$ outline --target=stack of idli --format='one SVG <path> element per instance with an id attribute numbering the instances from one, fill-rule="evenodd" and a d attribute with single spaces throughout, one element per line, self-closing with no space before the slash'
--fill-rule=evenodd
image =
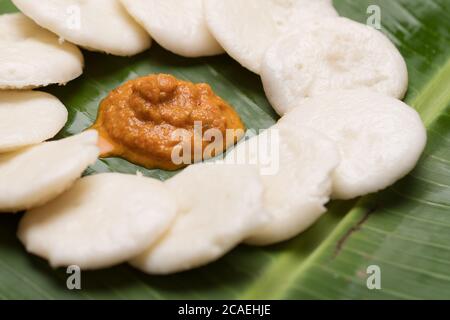
<path id="1" fill-rule="evenodd" d="M 28 90 L 53 84 L 64 84 L 82 75 L 83 57 L 79 49 L 73 44 L 61 41 L 56 35 L 42 28 L 21 13 L 0 15 L 0 60 L 2 64 L 0 73 L 0 212 L 19 212 L 46 203 L 70 187 L 86 168 L 97 159 L 98 151 L 96 145 L 97 133 L 90 132 L 58 141 L 43 142 L 54 137 L 65 125 L 68 115 L 66 108 L 57 98 L 47 93 Z"/>
<path id="2" fill-rule="evenodd" d="M 112 264 L 129 259 L 140 253 L 162 234 L 175 215 L 175 207 L 161 181 L 122 175 L 100 175 L 84 179 L 76 183 L 88 166 L 94 163 L 100 154 L 97 146 L 98 132 L 91 130 L 65 139 L 46 141 L 55 137 L 67 122 L 68 114 L 67 109 L 56 97 L 44 92 L 28 90 L 54 84 L 63 85 L 81 75 L 84 63 L 82 54 L 76 44 L 86 49 L 117 55 L 130 56 L 150 48 L 151 38 L 129 15 L 119 1 L 97 1 L 13 1 L 22 13 L 0 15 L 0 59 L 3 63 L 0 72 L 0 94 L 0 212 L 11 213 L 27 210 L 31 212 L 42 210 L 62 219 L 50 224 L 50 218 L 28 214 L 21 224 L 46 225 L 49 237 L 40 237 L 38 232 L 22 235 L 18 234 L 22 241 L 31 243 L 29 250 L 46 257 L 55 265 L 69 263 L 74 260 L 82 267 L 101 266 L 106 263 Z M 78 237 L 72 242 L 73 252 L 65 255 L 71 247 L 68 241 L 60 242 L 61 246 L 52 251 L 46 249 L 45 238 L 54 244 L 58 243 L 57 226 L 64 226 L 63 233 L 71 234 L 87 232 L 86 226 L 92 232 L 91 237 L 84 237 L 89 262 L 80 261 L 83 248 Z M 67 214 L 58 215 L 58 206 Z M 91 206 L 80 208 L 80 201 Z M 122 201 L 111 202 L 111 196 Z M 91 261 L 98 255 L 100 262 Z M 79 252 L 75 258 L 70 257 L 74 252 Z M 109 244 L 109 237 L 113 238 L 113 245 Z M 92 212 L 96 213 L 95 217 L 88 215 Z M 91 247 L 91 243 L 96 243 L 96 248 Z M 128 234 L 124 229 L 128 223 Z"/>
<path id="3" fill-rule="evenodd" d="M 97 146 L 97 133 L 93 131 L 88 131 L 78 135 L 57 141 L 43 142 L 54 137 L 64 126 L 67 120 L 68 113 L 66 107 L 55 97 L 45 92 L 24 90 L 8 90 L 0 92 L 0 212 L 16 212 L 32 208 L 45 203 L 68 189 L 90 164 L 95 162 L 99 154 Z"/>
<path id="4" fill-rule="evenodd" d="M 95 162 L 99 154 L 97 146 L 97 133 L 92 131 L 58 141 L 44 142 L 55 137 L 64 126 L 68 116 L 66 108 L 57 98 L 47 93 L 27 90 L 54 84 L 62 85 L 82 75 L 84 61 L 83 56 L 77 45 L 89 50 L 99 51 L 114 55 L 129 56 L 139 53 L 150 47 L 151 39 L 145 31 L 127 12 L 119 1 L 102 0 L 90 1 L 19 1 L 13 1 L 22 13 L 5 14 L 0 16 L 0 60 L 2 64 L 0 71 L 0 123 L 0 212 L 17 212 L 41 205 L 56 197 L 66 190 L 80 177 L 87 167 Z"/>

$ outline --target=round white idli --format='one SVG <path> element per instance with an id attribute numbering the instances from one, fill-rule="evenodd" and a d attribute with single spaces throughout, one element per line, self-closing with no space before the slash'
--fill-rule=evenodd
<path id="1" fill-rule="evenodd" d="M 256 166 L 241 165 L 202 164 L 190 165 L 181 173 L 166 182 L 172 194 L 176 197 L 178 205 L 178 216 L 173 225 L 159 241 L 145 252 L 131 261 L 133 266 L 145 272 L 153 274 L 166 274 L 178 272 L 201 266 L 216 260 L 237 245 L 259 226 L 266 221 L 267 217 L 262 208 L 263 187 Z"/>
<path id="2" fill-rule="evenodd" d="M 150 34 L 162 47 L 176 54 L 187 57 L 196 57 L 217 55 L 223 53 L 224 51 L 211 34 L 207 27 L 203 12 L 203 5 L 202 0 L 166 0 L 162 1 L 158 0 L 121 0 L 123 4 L 128 11 Z"/>
<path id="3" fill-rule="evenodd" d="M 287 123 L 301 127 L 309 127 L 321 132 L 336 142 L 341 156 L 341 161 L 333 176 L 333 198 L 342 199 L 350 199 L 384 189 L 403 177 L 413 169 L 424 149 L 426 142 L 426 130 L 417 112 L 401 101 L 369 90 L 344 90 L 306 99 L 300 103 L 280 120 L 281 124 Z"/>
<path id="4" fill-rule="evenodd" d="M 19 225 L 18 236 L 28 251 L 48 260 L 53 267 L 76 265 L 84 270 L 108 267 L 126 261 L 144 250 L 162 235 L 175 217 L 176 211 L 175 201 L 171 197 L 161 181 L 149 178 L 115 173 L 107 173 L 81 178 L 69 191 L 42 207 L 34 209 L 25 214 Z"/>
<path id="5" fill-rule="evenodd" d="M 0 91 L 0 153 L 10 151 L 30 145 L 39 143 L 55 136 L 63 127 L 67 121 L 68 113 L 64 105 L 55 97 L 47 93 L 35 91 Z"/>
<path id="6" fill-rule="evenodd" d="M 312 21 L 329 16 L 337 16 L 337 12 L 333 8 L 331 0 L 247 0 L 204 0 L 205 17 L 209 28 L 212 34 L 230 56 L 246 68 L 258 74 L 260 73 L 263 56 L 270 45 L 280 36 L 293 30 L 301 29 Z"/>
<path id="7" fill-rule="evenodd" d="M 405 61 L 397 49 L 388 38 L 374 28 L 343 18 L 328 18 L 309 24 L 295 33 L 290 34 L 279 39 L 268 50 L 263 61 L 261 76 L 268 99 L 278 114 L 283 115 L 295 106 L 301 99 L 326 93 L 333 90 L 358 89 L 370 89 L 395 98 L 403 98 L 408 87 L 408 74 Z"/>
<path id="8" fill-rule="evenodd" d="M 120 56 L 131 56 L 141 52 L 149 48 L 151 44 L 151 39 L 144 29 L 140 27 L 126 11 L 119 0 L 67 0 L 63 1 L 53 0 L 13 0 L 12 2 L 26 15 L 32 19 L 41 26 L 57 34 L 63 39 L 70 41 L 89 50 L 98 51 Z"/>
<path id="9" fill-rule="evenodd" d="M 41 205 L 56 197 L 70 187 L 81 175 L 86 168 L 95 162 L 99 154 L 99 150 L 96 144 L 98 135 L 96 131 L 91 130 L 75 136 L 57 141 L 47 142 L 13 152 L 0 155 L 0 212 L 16 212 Z"/>
<path id="10" fill-rule="evenodd" d="M 334 142 L 316 131 L 287 124 L 278 124 L 258 135 L 238 145 L 234 150 L 227 155 L 225 161 L 241 161 L 246 158 L 249 163 L 257 162 L 260 166 L 260 172 L 264 187 L 264 208 L 272 219 L 262 226 L 246 239 L 246 243 L 254 245 L 268 245 L 290 239 L 310 227 L 326 210 L 325 205 L 329 200 L 332 184 L 332 173 L 339 164 L 340 160 L 339 152 Z"/>
<path id="11" fill-rule="evenodd" d="M 0 15 L 0 59 L 1 63 L 0 74 L 0 89 L 21 89 L 45 86 L 52 84 L 64 84 L 80 76 L 82 72 L 84 62 L 82 54 L 76 46 L 67 42 L 61 43 L 56 35 L 40 27 L 21 13 L 8 14 Z"/>

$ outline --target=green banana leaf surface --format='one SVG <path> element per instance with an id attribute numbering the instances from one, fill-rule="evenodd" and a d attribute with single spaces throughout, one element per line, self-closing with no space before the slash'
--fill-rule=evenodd
<path id="1" fill-rule="evenodd" d="M 404 56 L 409 69 L 410 83 L 406 102 L 419 111 L 428 129 L 428 142 L 426 150 L 416 169 L 404 179 L 383 192 L 351 201 L 334 201 L 328 205 L 328 213 L 306 232 L 292 240 L 273 246 L 261 248 L 242 245 L 218 261 L 200 269 L 169 276 L 149 276 L 124 265 L 100 271 L 82 273 L 82 290 L 68 290 L 66 286 L 67 274 L 65 269 L 52 270 L 45 261 L 26 253 L 15 234 L 20 215 L 0 215 L 0 299 L 252 299 L 450 299 L 450 0 L 335 0 L 335 5 L 341 15 L 365 23 L 371 14 L 367 9 L 371 4 L 381 7 L 382 32 L 388 35 Z M 69 122 L 57 138 L 75 134 L 89 127 L 95 119 L 99 102 L 112 89 L 130 79 L 151 73 L 169 73 L 186 80 L 209 83 L 216 92 L 236 108 L 248 128 L 261 129 L 270 127 L 278 118 L 265 97 L 259 77 L 246 70 L 226 55 L 201 59 L 187 59 L 171 54 L 155 44 L 150 50 L 132 58 L 122 58 L 84 51 L 86 65 L 84 75 L 63 87 L 53 86 L 45 89 L 60 98 L 69 110 Z M 102 159 L 88 169 L 87 174 L 112 171 L 126 173 L 142 172 L 146 175 L 164 180 L 175 174 L 159 170 L 146 170 L 121 159 Z M 381 273 L 381 289 L 367 289 L 368 267 L 378 266 Z M 9 0 L 0 0 L 0 13 L 17 11 Z"/>

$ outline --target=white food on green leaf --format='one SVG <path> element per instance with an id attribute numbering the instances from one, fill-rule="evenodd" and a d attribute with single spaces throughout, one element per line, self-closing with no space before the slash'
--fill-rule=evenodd
<path id="1" fill-rule="evenodd" d="M 76 265 L 85 270 L 107 267 L 126 261 L 144 250 L 162 235 L 175 217 L 176 211 L 176 206 L 164 185 L 161 181 L 144 177 L 114 173 L 108 173 L 86 177 L 80 180 L 68 191 L 45 206 L 29 211 L 20 222 L 18 234 L 19 238 L 24 244 L 29 252 L 47 259 L 53 267 L 72 265 Z"/>
<path id="2" fill-rule="evenodd" d="M 260 73 L 261 63 L 266 50 L 279 36 L 294 29 L 299 29 L 317 19 L 329 16 L 338 16 L 330 0 L 244 0 L 204 0 L 204 6 L 207 23 L 212 33 L 228 54 L 246 68 L 256 73 Z"/>
<path id="3" fill-rule="evenodd" d="M 55 136 L 63 127 L 67 121 L 68 113 L 64 105 L 55 97 L 47 93 L 36 91 L 0 91 L 0 153 L 10 151 L 34 144 L 42 142 Z"/>
<path id="4" fill-rule="evenodd" d="M 58 141 L 47 142 L 13 152 L 0 155 L 0 212 L 15 212 L 35 207 L 43 204 L 54 198 L 69 188 L 81 175 L 86 168 L 95 162 L 99 154 L 97 143 L 98 133 L 92 130 Z"/>
<path id="5" fill-rule="evenodd" d="M 0 15 L 0 59 L 1 63 L 0 74 L 0 89 L 18 89 L 31 88 L 45 86 L 52 84 L 64 84 L 73 79 L 81 75 L 84 62 L 82 54 L 76 46 L 67 42 L 61 43 L 56 35 L 40 27 L 21 13 L 8 14 Z"/>
<path id="6" fill-rule="evenodd" d="M 287 124 L 279 124 L 241 144 L 228 154 L 226 159 L 246 159 L 252 163 L 260 163 L 260 172 L 264 187 L 264 208 L 272 218 L 248 238 L 245 242 L 255 245 L 267 245 L 283 241 L 292 238 L 310 227 L 326 210 L 324 206 L 329 200 L 331 192 L 333 170 L 338 166 L 340 159 L 338 150 L 334 142 L 316 131 Z M 278 143 L 272 143 L 270 139 L 274 139 Z"/>
<path id="7" fill-rule="evenodd" d="M 121 1 L 130 14 L 134 17 L 161 46 L 170 51 L 185 57 L 196 57 L 216 55 L 224 52 L 223 50 L 208 30 L 203 13 L 203 5 L 202 0 L 185 0 L 181 1 L 177 0 L 121 0 Z"/>
<path id="8" fill-rule="evenodd" d="M 192 165 L 176 176 L 166 182 L 172 194 L 176 197 L 179 209 L 178 216 L 174 224 L 158 242 L 144 253 L 131 261 L 132 265 L 145 272 L 155 274 L 167 274 L 191 269 L 215 261 L 246 238 L 268 218 L 262 207 L 263 186 L 256 166 L 241 165 L 197 164 Z"/>
<path id="9" fill-rule="evenodd" d="M 370 89 L 395 98 L 403 98 L 408 87 L 408 74 L 405 61 L 397 49 L 388 38 L 374 28 L 343 18 L 330 18 L 319 20 L 278 39 L 267 51 L 263 61 L 261 75 L 267 97 L 278 114 L 283 115 L 294 107 L 298 102 L 304 98 L 326 93 L 333 90 L 360 89 Z"/>
<path id="10" fill-rule="evenodd" d="M 55 33 L 62 38 L 90 50 L 104 52 L 120 56 L 131 56 L 141 52 L 149 48 L 151 44 L 151 40 L 145 30 L 139 26 L 127 12 L 119 0 L 95 0 L 91 1 L 79 0 L 67 0 L 63 1 L 57 0 L 11 0 L 23 13 L 32 19 L 41 26 Z"/>
<path id="11" fill-rule="evenodd" d="M 342 199 L 348 199 L 379 191 L 391 185 L 409 173 L 415 166 L 426 145 L 426 130 L 417 112 L 401 101 L 384 95 L 367 90 L 345 90 L 333 92 L 304 100 L 280 120 L 282 124 L 286 123 L 302 127 L 309 127 L 321 132 L 326 135 L 337 143 L 341 157 L 341 163 L 335 171 L 333 180 L 333 198 Z"/>

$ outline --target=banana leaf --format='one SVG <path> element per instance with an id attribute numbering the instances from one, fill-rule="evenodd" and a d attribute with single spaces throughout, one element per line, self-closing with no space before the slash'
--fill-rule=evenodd
<path id="1" fill-rule="evenodd" d="M 377 5 L 381 10 L 382 31 L 390 37 L 406 59 L 410 75 L 410 84 L 406 102 L 419 111 L 427 127 L 429 138 L 426 150 L 416 169 L 404 179 L 383 192 L 351 201 L 334 201 L 328 205 L 328 213 L 306 232 L 292 240 L 274 246 L 259 248 L 242 245 L 218 261 L 200 269 L 169 276 L 149 276 L 139 272 L 126 265 L 100 271 L 82 273 L 82 290 L 68 290 L 66 286 L 67 274 L 65 269 L 51 269 L 45 261 L 26 253 L 15 234 L 20 215 L 0 215 L 0 299 L 254 299 L 450 299 L 450 0 L 335 0 L 335 5 L 341 15 L 365 23 L 372 13 L 367 10 L 370 5 Z M 226 55 L 201 59 L 187 59 L 173 55 L 155 44 L 150 50 L 132 58 L 120 58 L 97 53 L 85 52 L 86 66 L 83 76 L 63 87 L 53 86 L 45 89 L 60 98 L 69 109 L 69 120 L 59 137 L 75 134 L 90 126 L 95 119 L 99 101 L 112 89 L 127 80 L 150 73 L 165 72 L 193 82 L 208 82 L 218 94 L 234 105 L 247 126 L 256 129 L 267 128 L 277 121 L 277 116 L 266 100 L 259 77 L 244 69 Z M 87 174 L 108 171 L 134 173 L 138 170 L 149 176 L 164 180 L 175 174 L 159 170 L 147 170 L 120 159 L 103 159 L 88 169 Z M 379 266 L 381 289 L 368 289 L 369 266 Z M 9 0 L 0 0 L 0 13 L 17 11 Z"/>

